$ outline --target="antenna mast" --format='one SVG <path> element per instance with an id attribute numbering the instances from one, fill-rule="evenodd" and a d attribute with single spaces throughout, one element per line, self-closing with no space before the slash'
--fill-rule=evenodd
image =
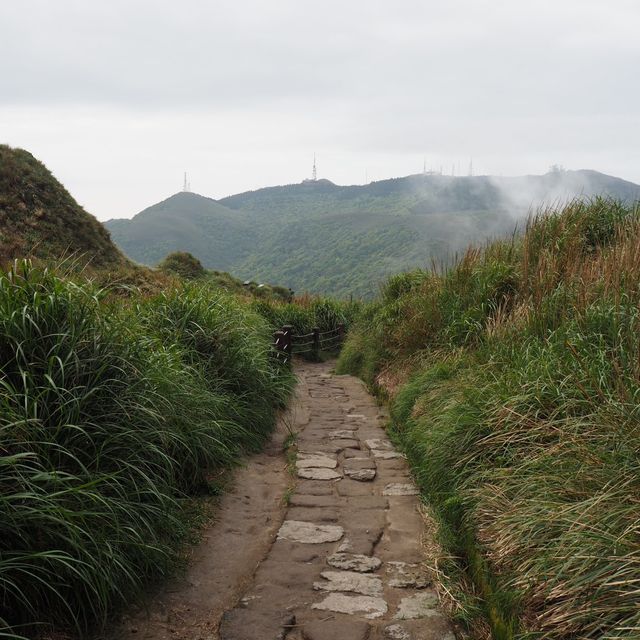
<path id="1" fill-rule="evenodd" d="M 314 153 L 313 167 L 312 172 L 312 181 L 317 181 L 317 177 L 316 158 L 316 154 Z"/>
<path id="2" fill-rule="evenodd" d="M 190 192 L 190 184 L 188 180 L 187 173 L 187 172 L 184 172 L 183 192 Z"/>

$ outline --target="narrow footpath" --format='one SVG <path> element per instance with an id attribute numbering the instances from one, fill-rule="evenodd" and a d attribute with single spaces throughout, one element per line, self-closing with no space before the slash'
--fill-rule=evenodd
<path id="1" fill-rule="evenodd" d="M 359 379 L 330 375 L 331 364 L 304 365 L 297 370 L 300 379 L 299 400 L 308 411 L 308 422 L 297 436 L 296 484 L 276 539 L 238 606 L 224 615 L 220 629 L 221 640 L 245 640 L 286 638 L 292 640 L 360 640 L 377 638 L 425 640 L 454 640 L 446 619 L 437 611 L 437 598 L 423 564 L 422 536 L 423 526 L 416 490 L 403 457 L 395 451 L 382 428 L 384 416 Z"/>
<path id="2" fill-rule="evenodd" d="M 141 615 L 127 620 L 118 638 L 186 638 L 212 640 L 456 640 L 447 618 L 438 611 L 438 601 L 425 560 L 424 524 L 416 491 L 403 456 L 394 450 L 382 427 L 386 416 L 357 378 L 331 375 L 332 363 L 297 365 L 299 381 L 295 405 L 278 430 L 270 448 L 240 470 L 235 487 L 223 501 L 216 522 L 194 554 L 187 576 Z M 281 446 L 288 432 L 296 432 L 295 478 L 288 472 Z"/>

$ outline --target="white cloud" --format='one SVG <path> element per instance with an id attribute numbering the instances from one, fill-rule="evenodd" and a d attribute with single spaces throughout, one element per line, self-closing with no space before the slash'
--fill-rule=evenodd
<path id="1" fill-rule="evenodd" d="M 318 151 L 322 173 L 339 182 L 362 182 L 366 170 L 376 179 L 420 170 L 423 154 L 436 166 L 467 165 L 471 154 L 480 170 L 506 174 L 543 171 L 557 161 L 573 168 L 590 167 L 640 182 L 639 156 L 640 141 L 639 86 L 635 79 L 640 58 L 640 9 L 634 0 L 544 0 L 362 1 L 348 2 L 189 0 L 179 3 L 154 0 L 95 2 L 76 0 L 23 0 L 0 4 L 0 141 L 27 148 L 43 160 L 88 209 L 102 218 L 132 214 L 178 188 L 184 167 L 191 171 L 194 189 L 215 197 L 276 182 L 298 181 L 308 173 L 311 153 Z"/>

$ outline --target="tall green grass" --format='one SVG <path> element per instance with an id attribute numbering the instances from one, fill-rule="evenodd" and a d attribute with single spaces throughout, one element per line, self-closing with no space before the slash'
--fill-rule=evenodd
<path id="1" fill-rule="evenodd" d="M 107 301 L 103 292 L 71 282 L 24 263 L 0 275 L 0 635 L 30 637 L 56 629 L 83 633 L 104 622 L 111 611 L 138 595 L 146 582 L 171 573 L 189 526 L 184 500 L 206 488 L 209 474 L 236 461 L 242 451 L 257 446 L 273 426 L 276 409 L 284 404 L 292 384 L 291 375 L 269 359 L 270 333 L 261 319 L 231 299 L 204 289 L 191 289 L 152 300 L 129 312 Z"/>
<path id="2" fill-rule="evenodd" d="M 441 540 L 448 555 L 443 565 L 459 618 L 472 630 L 490 628 L 494 638 L 539 638 L 559 640 L 578 638 L 637 638 L 640 634 L 639 583 L 640 569 L 640 357 L 640 224 L 637 210 L 610 200 L 575 201 L 559 210 L 546 211 L 531 220 L 523 236 L 467 252 L 454 267 L 440 273 L 418 272 L 393 278 L 368 317 L 352 330 L 339 363 L 340 370 L 356 373 L 391 394 L 393 430 L 408 455 L 424 496 L 439 519 Z"/>
<path id="3" fill-rule="evenodd" d="M 239 447 L 254 449 L 261 444 L 273 424 L 275 410 L 284 407 L 292 388 L 293 378 L 289 371 L 278 366 L 272 355 L 272 328 L 262 317 L 249 311 L 246 304 L 223 292 L 206 284 L 188 284 L 179 289 L 163 293 L 140 307 L 139 312 L 145 331 L 160 338 L 163 343 L 173 342 L 181 348 L 182 359 L 187 367 L 197 367 L 201 374 L 204 387 L 219 399 L 219 414 L 245 431 L 234 433 L 231 439 Z"/>

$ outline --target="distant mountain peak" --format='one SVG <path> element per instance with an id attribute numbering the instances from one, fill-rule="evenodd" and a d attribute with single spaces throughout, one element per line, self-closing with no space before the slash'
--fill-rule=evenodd
<path id="1" fill-rule="evenodd" d="M 182 190 L 168 197 L 165 201 L 172 200 L 190 200 L 197 199 L 214 200 L 207 196 L 190 191 L 184 191 Z"/>

